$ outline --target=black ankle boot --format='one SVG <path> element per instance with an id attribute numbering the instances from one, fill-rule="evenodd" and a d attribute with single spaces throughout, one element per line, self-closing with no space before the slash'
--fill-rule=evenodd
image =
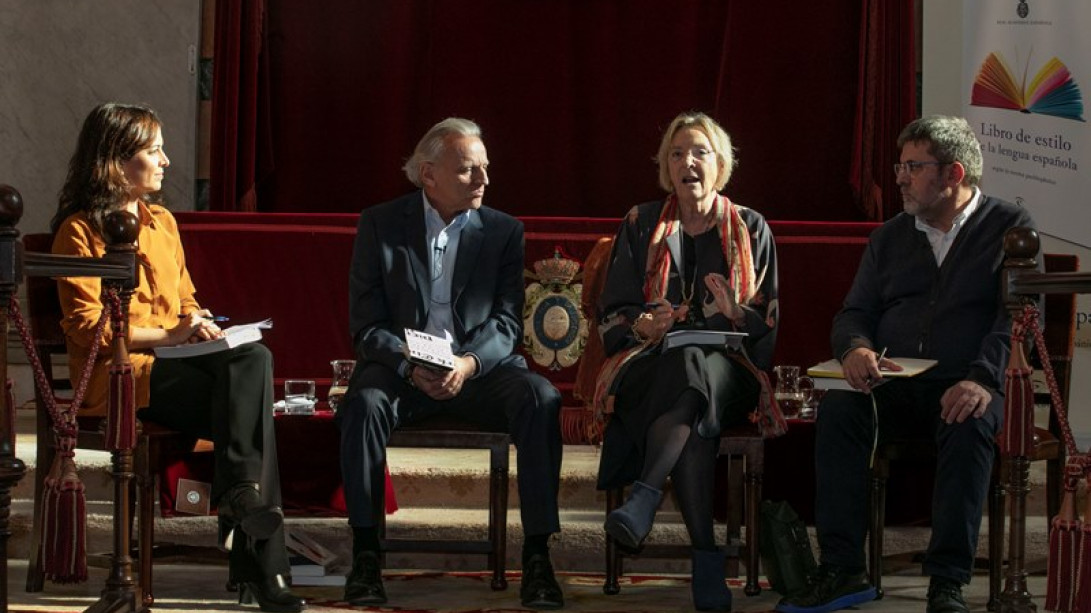
<path id="1" fill-rule="evenodd" d="M 247 482 L 235 485 L 221 500 L 219 507 L 219 513 L 224 520 L 221 524 L 221 536 L 227 537 L 223 534 L 225 525 L 239 525 L 251 537 L 259 540 L 268 538 L 281 528 L 283 521 L 283 512 L 279 506 L 265 504 L 262 500 L 256 484 Z"/>
<path id="2" fill-rule="evenodd" d="M 240 604 L 252 604 L 257 603 L 262 611 L 281 613 L 298 613 L 304 609 L 305 601 L 291 593 L 282 575 L 278 574 L 259 582 L 243 582 L 238 585 Z"/>
<path id="3" fill-rule="evenodd" d="M 730 611 L 732 604 L 732 594 L 725 584 L 725 554 L 720 550 L 708 551 L 694 550 L 692 556 L 692 581 L 691 586 L 694 605 L 698 611 Z"/>
<path id="4" fill-rule="evenodd" d="M 631 550 L 638 549 L 651 530 L 654 521 L 654 517 L 662 498 L 662 491 L 639 481 L 635 481 L 632 486 L 629 497 L 623 505 L 609 514 L 604 525 L 604 530 L 620 545 Z"/>

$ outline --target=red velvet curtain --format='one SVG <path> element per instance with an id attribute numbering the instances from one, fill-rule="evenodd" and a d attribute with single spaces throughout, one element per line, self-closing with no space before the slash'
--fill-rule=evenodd
<path id="1" fill-rule="evenodd" d="M 213 83 L 212 132 L 209 206 L 211 210 L 234 211 L 258 211 L 256 184 L 272 172 L 272 152 L 268 122 L 268 67 L 265 52 L 265 0 L 221 0 L 216 3 Z"/>
<path id="2" fill-rule="evenodd" d="M 896 139 L 903 126 L 916 117 L 916 49 L 914 29 L 914 0 L 862 0 L 859 55 L 859 79 L 854 126 L 854 146 L 850 179 L 857 204 L 868 220 L 881 221 L 891 218 L 902 209 L 892 165 L 898 160 L 899 153 L 896 147 Z"/>
<path id="3" fill-rule="evenodd" d="M 214 194 L 211 207 L 218 210 L 254 209 L 266 211 L 354 212 L 412 189 L 399 168 L 422 133 L 435 122 L 451 114 L 476 119 L 484 128 L 492 168 L 487 204 L 519 215 L 620 216 L 633 204 L 660 196 L 653 159 L 662 130 L 679 111 L 705 110 L 731 132 L 741 162 L 726 191 L 734 199 L 782 220 L 863 220 L 850 188 L 858 78 L 861 0 L 803 4 L 712 0 L 602 2 L 505 0 L 392 2 L 337 0 L 310 3 L 264 0 L 264 30 L 257 11 L 220 0 L 217 9 L 216 89 L 213 115 L 229 119 L 214 127 L 214 167 Z M 235 62 L 240 79 L 220 78 L 223 62 Z M 258 103 L 261 83 L 268 83 L 267 115 Z M 238 40 L 264 42 L 258 53 Z M 268 68 L 268 81 L 256 78 L 263 66 Z M 267 134 L 257 120 L 269 119 Z M 913 80 L 897 85 L 913 90 Z M 229 20 L 240 15 L 254 22 Z"/>

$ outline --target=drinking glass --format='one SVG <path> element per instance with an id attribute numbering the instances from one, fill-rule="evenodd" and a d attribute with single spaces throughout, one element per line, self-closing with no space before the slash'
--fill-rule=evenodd
<path id="1" fill-rule="evenodd" d="M 356 364 L 355 360 L 343 359 L 330 361 L 333 370 L 333 374 L 327 400 L 331 410 L 337 411 L 340 403 L 347 390 L 352 373 Z"/>
<path id="2" fill-rule="evenodd" d="M 817 416 L 817 409 L 827 390 L 816 387 L 812 389 L 808 398 L 800 412 L 799 418 L 805 420 L 814 420 Z"/>
<path id="3" fill-rule="evenodd" d="M 805 406 L 809 404 L 814 387 L 813 379 L 805 376 L 800 376 L 800 366 L 780 365 L 773 368 L 776 376 L 775 398 L 785 418 L 793 418 L 798 417 Z"/>
<path id="4" fill-rule="evenodd" d="M 284 385 L 284 392 L 285 412 L 288 414 L 313 414 L 315 401 L 315 380 L 285 380 Z"/>

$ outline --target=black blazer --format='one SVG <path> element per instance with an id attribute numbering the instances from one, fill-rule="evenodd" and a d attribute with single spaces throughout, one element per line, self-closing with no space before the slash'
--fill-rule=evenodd
<path id="1" fill-rule="evenodd" d="M 377 362 L 396 370 L 405 359 L 402 352 L 405 328 L 423 329 L 427 322 L 431 284 L 422 193 L 418 191 L 362 211 L 358 224 L 350 273 L 350 328 L 358 363 Z M 502 212 L 482 206 L 461 231 L 451 291 L 455 337 L 462 341 L 454 349 L 456 354 L 474 353 L 480 361 L 480 375 L 485 375 L 498 365 L 512 364 L 526 368 L 525 359 L 514 351 L 523 336 L 522 317 L 524 302 L 524 230 L 522 222 Z"/>

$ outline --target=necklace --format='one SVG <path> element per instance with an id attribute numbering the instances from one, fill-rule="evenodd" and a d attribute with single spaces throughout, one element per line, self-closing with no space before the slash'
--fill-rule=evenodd
<path id="1" fill-rule="evenodd" d="M 688 292 L 684 271 L 683 272 L 681 280 L 681 286 L 682 300 L 681 304 L 691 306 L 694 298 L 696 288 L 697 266 L 695 260 L 692 264 L 692 273 L 688 285 Z"/>

